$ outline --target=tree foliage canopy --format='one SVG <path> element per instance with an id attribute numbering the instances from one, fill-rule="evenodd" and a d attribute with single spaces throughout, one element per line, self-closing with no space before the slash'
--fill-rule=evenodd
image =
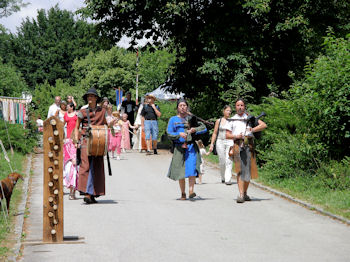
<path id="1" fill-rule="evenodd" d="M 0 96 L 21 97 L 22 92 L 28 89 L 28 87 L 26 83 L 19 72 L 16 69 L 16 68 L 11 65 L 2 63 L 1 58 L 0 59 Z"/>
<path id="2" fill-rule="evenodd" d="M 96 87 L 100 92 L 100 96 L 105 96 L 110 98 L 115 97 L 115 93 L 114 88 L 120 87 L 124 90 L 128 90 L 134 87 L 135 79 L 135 55 L 119 47 L 114 47 L 106 51 L 101 50 L 96 53 L 91 52 L 84 58 L 75 61 L 73 65 L 75 80 L 76 78 L 76 85 L 85 90 L 91 87 Z"/>
<path id="3" fill-rule="evenodd" d="M 345 31 L 349 30 L 350 12 L 350 2 L 346 0 L 334 1 L 314 1 L 286 0 L 279 1 L 263 0 L 229 1 L 210 1 L 206 0 L 186 1 L 173 0 L 169 1 L 154 0 L 150 1 L 122 1 L 88 0 L 85 7 L 81 12 L 97 21 L 99 29 L 113 41 L 117 41 L 125 34 L 134 40 L 146 37 L 155 45 L 168 45 L 174 48 L 177 54 L 176 65 L 172 79 L 175 89 L 185 92 L 188 97 L 194 97 L 203 92 L 220 100 L 233 98 L 238 95 L 247 97 L 251 101 L 258 101 L 262 95 L 266 95 L 272 90 L 278 93 L 289 88 L 292 81 L 288 74 L 292 70 L 296 78 L 300 78 L 307 57 L 315 58 L 320 50 L 319 45 L 329 26 L 338 35 L 344 35 Z"/>
<path id="4" fill-rule="evenodd" d="M 10 15 L 15 12 L 19 11 L 20 9 L 21 8 L 29 4 L 23 3 L 23 0 L 0 0 L 0 18 L 2 17 L 6 17 Z"/>
<path id="5" fill-rule="evenodd" d="M 1 51 L 0 55 L 4 58 L 4 61 L 12 63 L 21 71 L 29 86 L 33 89 L 36 84 L 44 83 L 46 80 L 51 86 L 55 84 L 56 79 L 64 79 L 70 82 L 72 74 L 72 64 L 75 58 L 80 58 L 85 56 L 91 51 L 95 51 L 109 45 L 98 35 L 94 25 L 81 20 L 75 20 L 73 13 L 65 10 L 61 10 L 56 6 L 47 11 L 43 10 L 39 10 L 36 19 L 32 19 L 26 18 L 18 29 L 17 35 L 11 35 L 5 44 L 6 49 Z"/>

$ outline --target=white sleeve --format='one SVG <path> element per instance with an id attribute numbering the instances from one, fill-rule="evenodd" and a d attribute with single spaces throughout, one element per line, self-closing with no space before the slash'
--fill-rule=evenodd
<path id="1" fill-rule="evenodd" d="M 50 106 L 49 109 L 48 113 L 47 118 L 49 118 L 53 115 L 52 112 L 52 106 Z"/>

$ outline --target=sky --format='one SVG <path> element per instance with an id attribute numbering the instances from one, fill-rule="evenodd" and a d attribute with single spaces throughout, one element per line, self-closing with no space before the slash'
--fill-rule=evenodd
<path id="1" fill-rule="evenodd" d="M 58 4 L 59 8 L 68 10 L 73 12 L 80 8 L 84 6 L 84 0 L 24 0 L 23 3 L 30 3 L 25 7 L 21 8 L 20 12 L 13 13 L 11 16 L 2 18 L 0 19 L 0 23 L 12 33 L 17 33 L 17 27 L 20 27 L 22 21 L 27 17 L 36 18 L 37 14 L 37 10 L 43 9 L 47 10 L 54 6 Z M 123 37 L 117 45 L 125 48 L 129 47 L 129 38 Z M 141 41 L 138 43 L 141 45 L 147 41 Z"/>

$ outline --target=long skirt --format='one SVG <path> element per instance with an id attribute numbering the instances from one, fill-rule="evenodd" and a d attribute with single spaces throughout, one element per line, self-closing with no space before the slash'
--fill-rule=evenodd
<path id="1" fill-rule="evenodd" d="M 123 125 L 122 131 L 122 135 L 121 148 L 128 150 L 132 149 L 131 148 L 130 142 L 130 138 L 129 129 L 125 128 L 124 127 Z"/>
<path id="2" fill-rule="evenodd" d="M 258 178 L 258 173 L 256 161 L 256 153 L 254 149 L 254 145 L 250 144 L 246 146 L 241 147 L 237 144 L 235 143 L 233 147 L 234 151 L 234 155 L 233 157 L 235 165 L 235 172 L 239 175 L 242 180 L 248 182 L 252 179 L 254 179 Z"/>
<path id="3" fill-rule="evenodd" d="M 78 189 L 80 191 L 87 194 L 97 196 L 101 195 L 105 195 L 105 180 L 104 165 L 104 161 L 103 156 L 92 157 L 87 155 L 87 140 L 83 138 L 83 142 L 81 146 L 81 162 L 79 170 Z"/>
<path id="4" fill-rule="evenodd" d="M 113 152 L 116 150 L 117 150 L 117 154 L 120 154 L 121 152 L 121 147 L 122 133 L 120 132 L 114 134 L 116 135 L 113 135 L 109 130 L 109 138 L 108 151 Z"/>
<path id="5" fill-rule="evenodd" d="M 182 148 L 181 145 L 175 145 L 174 152 L 167 176 L 173 180 L 178 180 L 186 178 L 193 176 L 197 176 L 200 172 L 200 166 L 202 162 L 198 147 L 195 143 L 188 145 L 187 149 Z"/>
<path id="6" fill-rule="evenodd" d="M 139 151 L 143 150 L 147 150 L 147 146 L 145 138 L 145 134 L 144 129 L 140 126 L 137 130 L 136 134 L 134 134 L 133 139 L 133 149 L 135 150 L 139 150 Z M 151 148 L 152 150 L 152 146 L 151 144 Z"/>
<path id="7" fill-rule="evenodd" d="M 71 139 L 67 138 L 66 140 L 65 138 L 64 149 L 64 156 L 63 183 L 65 187 L 75 189 L 77 188 L 78 176 L 78 169 L 76 165 L 76 149 Z"/>

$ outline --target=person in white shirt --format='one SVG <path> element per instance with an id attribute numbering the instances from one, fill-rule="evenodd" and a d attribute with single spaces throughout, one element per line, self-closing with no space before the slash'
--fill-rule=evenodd
<path id="1" fill-rule="evenodd" d="M 49 109 L 48 113 L 47 118 L 51 118 L 50 117 L 55 115 L 58 110 L 60 110 L 61 97 L 60 96 L 56 96 L 55 99 L 55 103 L 50 106 Z"/>
<path id="2" fill-rule="evenodd" d="M 253 133 L 261 131 L 268 126 L 262 121 L 258 119 L 258 124 L 256 127 L 252 128 L 247 120 L 249 115 L 245 111 L 245 103 L 243 99 L 238 99 L 235 105 L 236 113 L 230 120 L 230 124 L 227 125 L 226 136 L 227 139 L 233 139 L 234 143 L 231 154 L 233 157 L 235 165 L 235 171 L 237 174 L 237 182 L 239 191 L 239 195 L 237 198 L 237 203 L 243 203 L 252 199 L 247 195 L 247 191 L 251 178 L 257 178 L 256 154 L 254 144 L 254 137 Z"/>
<path id="3" fill-rule="evenodd" d="M 36 123 L 38 130 L 38 132 L 43 132 L 43 121 L 39 115 L 36 121 Z"/>

